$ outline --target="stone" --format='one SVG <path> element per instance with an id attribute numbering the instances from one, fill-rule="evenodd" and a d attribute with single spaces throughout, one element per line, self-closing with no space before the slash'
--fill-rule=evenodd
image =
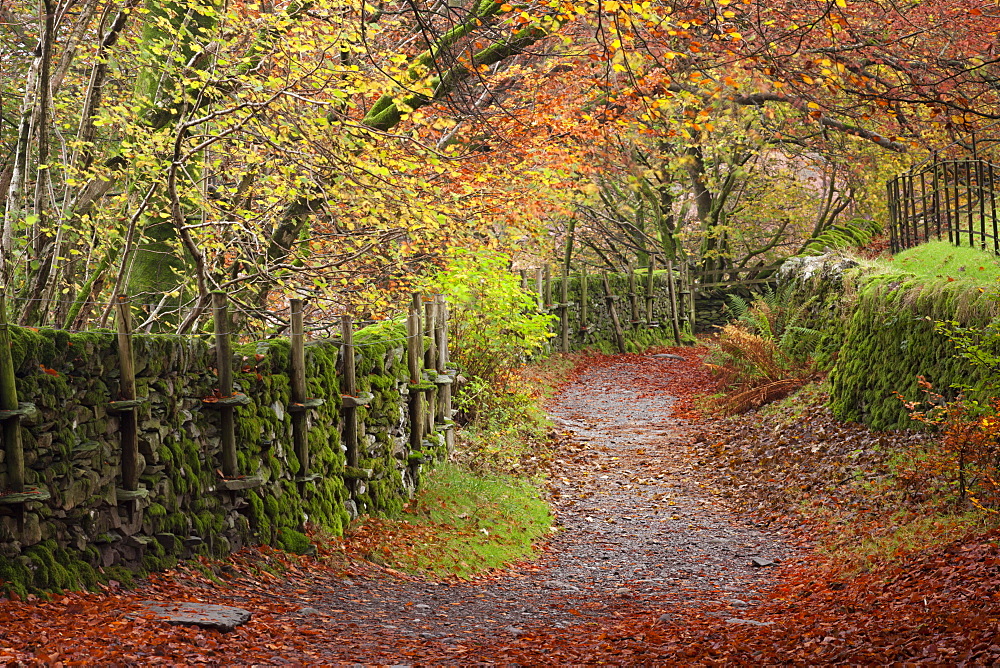
<path id="1" fill-rule="evenodd" d="M 319 610 L 315 608 L 307 606 L 299 609 L 297 614 L 314 616 L 317 615 L 322 615 L 323 613 Z"/>
<path id="2" fill-rule="evenodd" d="M 157 621 L 164 621 L 171 624 L 180 625 L 191 625 L 208 628 L 213 628 L 223 632 L 228 632 L 250 620 L 252 613 L 244 609 L 235 607 L 211 604 L 183 602 L 142 601 L 140 609 L 136 616 Z"/>
<path id="3" fill-rule="evenodd" d="M 685 359 L 681 356 L 673 354 L 660 353 L 651 355 L 652 358 L 669 360 L 678 361 L 685 361 Z"/>
<path id="4" fill-rule="evenodd" d="M 525 630 L 518 627 L 512 626 L 508 626 L 503 629 L 516 637 L 518 637 L 525 634 Z"/>
<path id="5" fill-rule="evenodd" d="M 760 568 L 773 566 L 777 565 L 777 561 L 772 560 L 760 557 L 752 557 L 751 560 L 751 566 Z"/>
<path id="6" fill-rule="evenodd" d="M 658 617 L 658 621 L 662 623 L 666 623 L 674 620 L 675 616 L 671 614 L 667 613 L 663 613 Z"/>
<path id="7" fill-rule="evenodd" d="M 548 580 L 542 583 L 544 586 L 551 589 L 557 589 L 565 591 L 580 591 L 578 587 L 562 581 L 558 580 Z"/>
<path id="8" fill-rule="evenodd" d="M 763 622 L 755 620 L 746 619 L 738 618 L 728 618 L 723 621 L 732 624 L 737 624 L 764 627 L 772 626 L 775 622 Z"/>

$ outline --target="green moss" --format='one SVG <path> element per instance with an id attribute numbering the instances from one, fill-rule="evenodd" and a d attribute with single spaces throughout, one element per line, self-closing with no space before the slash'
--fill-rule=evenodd
<path id="1" fill-rule="evenodd" d="M 280 547 L 286 551 L 296 554 L 311 554 L 315 552 L 315 547 L 305 535 L 300 532 L 293 529 L 283 528 L 278 530 L 277 535 L 277 539 Z"/>

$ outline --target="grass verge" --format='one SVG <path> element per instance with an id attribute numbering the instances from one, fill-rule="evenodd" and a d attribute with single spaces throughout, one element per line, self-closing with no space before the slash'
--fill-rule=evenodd
<path id="1" fill-rule="evenodd" d="M 548 535 L 552 522 L 549 506 L 532 483 L 509 476 L 476 474 L 463 467 L 451 464 L 444 464 L 426 474 L 420 491 L 401 516 L 394 518 L 367 518 L 351 531 L 347 545 L 349 553 L 397 570 L 438 578 L 452 576 L 467 579 L 530 557 L 534 554 L 538 542 Z"/>
<path id="2" fill-rule="evenodd" d="M 921 275 L 957 280 L 966 279 L 981 282 L 984 287 L 1000 280 L 1000 260 L 993 254 L 966 246 L 957 247 L 946 241 L 932 241 L 894 255 L 887 263 L 893 267 Z"/>

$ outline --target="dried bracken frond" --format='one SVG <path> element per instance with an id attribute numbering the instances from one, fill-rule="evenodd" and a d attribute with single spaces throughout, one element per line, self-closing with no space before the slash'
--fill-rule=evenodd
<path id="1" fill-rule="evenodd" d="M 808 350 L 813 331 L 797 326 L 801 314 L 795 309 L 783 309 L 774 296 L 756 300 L 749 306 L 736 304 L 740 319 L 723 327 L 709 366 L 725 394 L 714 402 L 719 411 L 727 414 L 740 413 L 786 396 L 815 377 L 815 368 L 810 358 L 792 353 L 798 347 Z"/>

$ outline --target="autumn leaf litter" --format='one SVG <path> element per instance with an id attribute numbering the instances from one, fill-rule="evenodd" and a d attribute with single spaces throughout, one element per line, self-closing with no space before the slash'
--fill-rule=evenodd
<path id="1" fill-rule="evenodd" d="M 317 558 L 291 556 L 265 547 L 243 551 L 224 562 L 199 561 L 150 578 L 129 592 L 113 584 L 98 593 L 68 593 L 47 601 L 0 601 L 0 658 L 11 665 L 176 664 L 512 663 L 530 665 L 581 663 L 649 664 L 885 663 L 899 660 L 982 664 L 1000 660 L 1000 557 L 997 533 L 958 539 L 860 573 L 847 573 L 814 551 L 842 522 L 875 523 L 885 509 L 867 507 L 858 480 L 877 483 L 891 445 L 924 437 L 907 434 L 876 434 L 832 420 L 818 390 L 785 407 L 724 421 L 703 419 L 695 401 L 713 385 L 699 362 L 703 349 L 670 349 L 657 352 L 680 357 L 590 355 L 548 408 L 556 425 L 556 450 L 549 473 L 551 500 L 560 529 L 535 560 L 470 581 L 429 581 L 353 557 L 342 542 L 322 543 Z M 143 600 L 197 601 L 242 607 L 254 612 L 251 621 L 229 633 L 154 622 L 134 615 Z"/>

